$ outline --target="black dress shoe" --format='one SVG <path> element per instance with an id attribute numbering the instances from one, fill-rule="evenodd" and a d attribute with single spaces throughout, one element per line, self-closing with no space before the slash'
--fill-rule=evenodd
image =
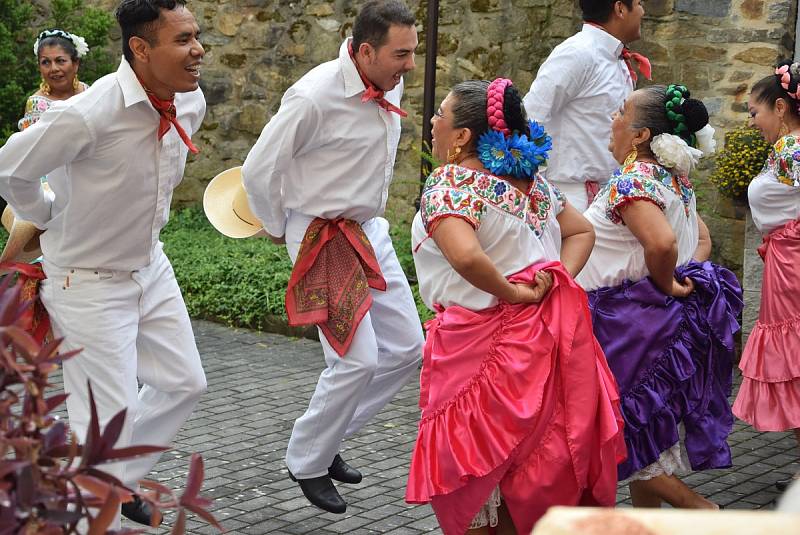
<path id="1" fill-rule="evenodd" d="M 354 484 L 360 483 L 362 480 L 362 474 L 357 470 L 346 463 L 338 453 L 334 458 L 334 459 L 328 470 L 328 473 L 332 479 L 345 483 Z"/>
<path id="2" fill-rule="evenodd" d="M 343 514 L 346 510 L 347 505 L 333 484 L 329 475 L 325 475 L 313 478 L 305 479 L 297 479 L 289 470 L 289 475 L 292 480 L 298 483 L 304 495 L 310 503 L 326 511 L 337 514 Z"/>
<path id="3" fill-rule="evenodd" d="M 152 518 L 153 512 L 150 505 L 137 496 L 135 496 L 132 502 L 122 504 L 121 509 L 122 515 L 133 521 L 143 525 L 152 526 Z M 157 525 L 160 525 L 162 519 L 160 519 Z"/>
<path id="4" fill-rule="evenodd" d="M 796 481 L 798 480 L 794 477 L 790 477 L 782 480 L 778 480 L 775 484 L 775 487 L 780 491 L 785 491 L 790 485 Z"/>

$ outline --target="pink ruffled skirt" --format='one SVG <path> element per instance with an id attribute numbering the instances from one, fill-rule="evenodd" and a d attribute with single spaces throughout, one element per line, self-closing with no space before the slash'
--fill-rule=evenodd
<path id="1" fill-rule="evenodd" d="M 617 464 L 626 456 L 617 386 L 594 336 L 585 293 L 557 262 L 533 266 L 509 278 L 513 281 L 530 282 L 538 269 L 548 269 L 556 280 L 546 299 L 540 305 L 505 305 L 477 312 L 455 306 L 447 308 L 429 323 L 421 379 L 421 417 L 405 499 L 410 503 L 431 503 L 445 535 L 463 534 L 497 486 L 519 533 L 528 533 L 550 505 L 590 505 L 613 506 L 616 494 Z"/>
<path id="2" fill-rule="evenodd" d="M 746 345 L 739 365 L 743 376 L 743 381 L 733 407 L 733 413 L 760 431 L 783 431 L 800 427 L 800 220 L 795 220 L 774 231 L 766 237 L 759 251 L 765 263 L 759 317 Z"/>

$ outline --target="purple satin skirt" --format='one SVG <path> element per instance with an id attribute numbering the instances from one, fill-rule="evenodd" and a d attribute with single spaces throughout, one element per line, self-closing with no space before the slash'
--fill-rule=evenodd
<path id="1" fill-rule="evenodd" d="M 637 282 L 628 281 L 617 287 L 601 288 L 588 293 L 595 335 L 602 347 L 619 387 L 625 424 L 624 434 L 628 453 L 628 459 L 617 467 L 619 479 L 623 480 L 656 461 L 660 454 L 679 442 L 678 424 L 683 423 L 685 430 L 684 446 L 693 470 L 731 467 L 731 452 L 726 440 L 731 431 L 734 419 L 728 401 L 731 390 L 735 346 L 734 335 L 740 328 L 738 318 L 743 306 L 741 288 L 733 272 L 709 262 L 691 262 L 675 271 L 678 278 L 689 277 L 695 282 L 695 291 L 686 298 L 673 298 L 662 293 L 648 277 Z"/>

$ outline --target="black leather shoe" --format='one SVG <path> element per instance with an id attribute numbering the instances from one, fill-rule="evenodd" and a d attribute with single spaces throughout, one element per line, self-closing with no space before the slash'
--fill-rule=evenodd
<path id="1" fill-rule="evenodd" d="M 325 475 L 313 478 L 305 479 L 296 479 L 289 470 L 289 475 L 292 480 L 298 483 L 304 495 L 310 503 L 326 511 L 337 514 L 343 514 L 346 510 L 347 504 L 338 492 L 331 480 L 330 475 Z"/>
<path id="2" fill-rule="evenodd" d="M 362 480 L 362 474 L 357 470 L 346 463 L 338 453 L 334 458 L 334 459 L 328 470 L 328 472 L 331 478 L 340 482 L 351 484 L 359 484 Z"/>
<path id="3" fill-rule="evenodd" d="M 153 512 L 150 504 L 142 500 L 137 496 L 135 496 L 132 502 L 122 504 L 121 509 L 122 515 L 133 521 L 143 525 L 152 526 L 152 518 Z M 160 525 L 163 518 L 159 520 L 158 525 Z"/>
<path id="4" fill-rule="evenodd" d="M 790 485 L 796 481 L 798 480 L 794 477 L 790 477 L 782 480 L 778 480 L 775 484 L 775 487 L 780 491 L 785 491 Z"/>

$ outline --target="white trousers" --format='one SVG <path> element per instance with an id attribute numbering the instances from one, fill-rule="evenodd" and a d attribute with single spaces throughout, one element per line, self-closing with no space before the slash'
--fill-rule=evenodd
<path id="1" fill-rule="evenodd" d="M 373 218 L 361 224 L 374 250 L 387 285 L 386 291 L 371 290 L 373 304 L 360 323 L 347 353 L 342 357 L 330 346 L 320 329 L 320 337 L 327 367 L 321 374 L 307 410 L 295 423 L 287 448 L 286 465 L 295 476 L 304 479 L 325 475 L 344 438 L 353 434 L 384 407 L 418 370 L 424 340 L 418 314 L 407 280 L 401 268 L 389 236 L 389 224 L 384 218 Z M 305 232 L 313 217 L 291 211 L 286 230 L 287 250 L 294 263 Z"/>
<path id="2" fill-rule="evenodd" d="M 47 278 L 42 285 L 41 298 L 50 316 L 55 336 L 64 338 L 60 351 L 82 350 L 79 354 L 63 363 L 64 389 L 68 393 L 67 406 L 71 429 L 84 442 L 90 419 L 88 381 L 91 385 L 102 429 L 117 412 L 127 408 L 125 423 L 116 446 L 149 445 L 169 446 L 182 425 L 188 418 L 207 385 L 187 311 L 171 266 L 159 245 L 152 264 L 133 272 L 58 267 L 44 260 L 43 266 Z M 160 456 L 156 454 L 100 467 L 133 488 L 152 469 Z M 139 391 L 137 379 L 144 385 Z"/>
<path id="3" fill-rule="evenodd" d="M 586 186 L 584 182 L 578 182 L 572 181 L 564 182 L 558 181 L 560 182 L 553 181 L 552 183 L 565 195 L 569 203 L 581 213 L 585 212 L 588 207 L 588 196 L 586 190 Z"/>

